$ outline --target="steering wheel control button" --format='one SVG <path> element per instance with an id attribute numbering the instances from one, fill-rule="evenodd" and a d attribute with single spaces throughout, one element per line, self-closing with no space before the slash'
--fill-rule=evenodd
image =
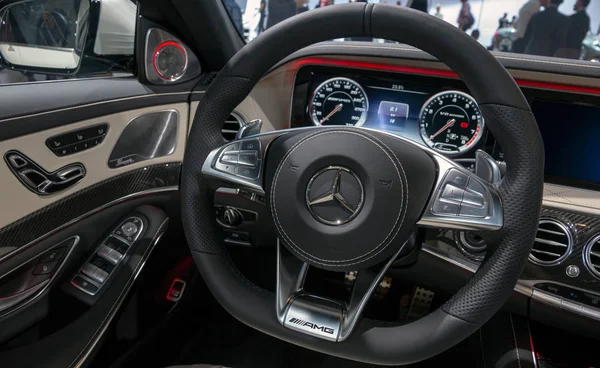
<path id="1" fill-rule="evenodd" d="M 580 269 L 575 265 L 569 265 L 566 269 L 566 275 L 572 278 L 578 277 L 580 273 Z"/>
<path id="2" fill-rule="evenodd" d="M 465 190 L 462 188 L 460 188 L 455 185 L 451 183 L 447 183 L 444 187 L 441 198 L 445 200 L 459 204 L 463 201 L 463 197 L 465 194 Z"/>
<path id="3" fill-rule="evenodd" d="M 236 171 L 237 165 L 229 164 L 223 164 L 219 162 L 218 161 L 215 165 L 215 169 L 222 172 L 229 174 L 235 175 Z"/>
<path id="4" fill-rule="evenodd" d="M 259 152 L 260 148 L 260 141 L 256 139 L 252 139 L 250 140 L 245 140 L 241 141 L 241 146 L 240 150 L 243 151 L 252 151 Z"/>
<path id="5" fill-rule="evenodd" d="M 33 271 L 32 275 L 46 275 L 52 273 L 58 265 L 58 261 L 51 261 L 53 262 L 49 262 L 41 263 L 37 264 Z"/>
<path id="6" fill-rule="evenodd" d="M 460 208 L 460 204 L 448 202 L 446 202 L 443 200 L 437 200 L 434 204 L 432 210 L 433 213 L 439 215 L 452 216 L 456 216 L 459 214 Z"/>
<path id="7" fill-rule="evenodd" d="M 95 285 L 81 277 L 76 275 L 72 280 L 72 284 L 78 288 L 88 293 L 89 294 L 93 295 L 97 292 L 99 288 Z"/>
<path id="8" fill-rule="evenodd" d="M 253 167 L 257 166 L 258 162 L 257 152 L 249 152 L 241 151 L 239 154 L 238 162 L 236 162 L 240 165 Z"/>
<path id="9" fill-rule="evenodd" d="M 245 178 L 250 179 L 254 179 L 258 178 L 260 171 L 260 167 L 251 167 L 237 166 L 235 171 L 236 175 Z"/>
<path id="10" fill-rule="evenodd" d="M 464 196 L 461 203 L 464 206 L 466 206 L 478 208 L 483 208 L 485 204 L 484 196 L 482 194 L 468 190 L 464 192 Z"/>
<path id="11" fill-rule="evenodd" d="M 447 176 L 446 181 L 452 183 L 457 187 L 462 188 L 466 188 L 469 180 L 469 177 L 465 174 L 455 169 L 451 169 L 448 173 Z"/>
<path id="12" fill-rule="evenodd" d="M 224 152 L 221 156 L 219 160 L 220 163 L 224 164 L 228 164 L 237 165 L 238 161 L 239 153 L 236 151 L 231 151 L 229 152 Z"/>

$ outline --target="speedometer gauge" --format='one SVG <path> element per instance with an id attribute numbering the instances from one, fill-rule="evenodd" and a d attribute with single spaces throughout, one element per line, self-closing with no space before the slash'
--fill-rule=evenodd
<path id="1" fill-rule="evenodd" d="M 431 97 L 422 107 L 419 118 L 421 136 L 426 145 L 439 152 L 448 155 L 457 155 L 465 152 L 474 147 L 482 136 L 484 125 L 484 120 L 478 105 L 470 95 L 457 91 L 445 91 Z"/>
<path id="2" fill-rule="evenodd" d="M 315 90 L 309 102 L 308 111 L 314 125 L 333 125 L 362 126 L 366 120 L 368 109 L 368 100 L 364 89 L 356 82 L 347 78 L 333 78 L 321 83 Z"/>

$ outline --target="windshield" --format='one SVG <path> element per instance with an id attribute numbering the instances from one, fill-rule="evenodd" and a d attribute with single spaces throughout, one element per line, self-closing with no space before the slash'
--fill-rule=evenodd
<path id="1" fill-rule="evenodd" d="M 600 1 L 580 0 L 451 0 L 430 1 L 426 0 L 371 0 L 367 2 L 396 4 L 398 6 L 407 6 L 436 16 L 458 27 L 476 39 L 489 50 L 574 59 L 579 59 L 595 62 L 600 61 Z M 282 21 L 297 14 L 325 6 L 350 2 L 346 0 L 222 0 L 232 21 L 246 42 L 249 42 L 265 30 Z M 367 38 L 353 38 L 344 40 L 385 43 L 390 41 Z M 360 3 L 367 0 L 355 0 Z"/>

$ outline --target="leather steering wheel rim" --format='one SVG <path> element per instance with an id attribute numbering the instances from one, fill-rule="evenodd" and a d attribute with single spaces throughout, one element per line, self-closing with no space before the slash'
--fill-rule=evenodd
<path id="1" fill-rule="evenodd" d="M 510 296 L 528 257 L 535 236 L 542 200 L 544 156 L 543 143 L 534 117 L 525 98 L 512 78 L 500 63 L 476 41 L 450 24 L 423 13 L 402 7 L 379 4 L 348 4 L 328 7 L 295 16 L 266 31 L 239 51 L 222 70 L 206 92 L 197 109 L 185 153 L 181 186 L 183 223 L 188 243 L 201 274 L 219 303 L 235 317 L 244 323 L 273 336 L 311 349 L 353 360 L 386 365 L 406 364 L 426 359 L 448 349 L 474 332 L 498 311 Z M 230 260 L 221 242 L 213 210 L 213 194 L 201 173 L 203 162 L 211 151 L 224 143 L 220 132 L 222 123 L 233 110 L 250 92 L 263 75 L 284 58 L 303 47 L 319 42 L 344 37 L 372 37 L 392 40 L 411 45 L 430 53 L 446 64 L 459 75 L 479 104 L 487 125 L 500 145 L 505 148 L 507 174 L 497 188 L 502 200 L 504 220 L 503 229 L 493 233 L 494 241 L 486 259 L 471 280 L 440 308 L 419 320 L 403 326 L 382 326 L 374 321 L 363 319 L 352 335 L 345 341 L 336 343 L 326 341 L 285 328 L 278 321 L 275 311 L 275 295 L 253 284 L 242 276 Z"/>

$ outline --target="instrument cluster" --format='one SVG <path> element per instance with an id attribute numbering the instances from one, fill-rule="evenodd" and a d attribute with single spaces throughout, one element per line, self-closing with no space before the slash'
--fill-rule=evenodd
<path id="1" fill-rule="evenodd" d="M 455 88 L 441 89 L 437 87 L 408 82 L 400 84 L 397 80 L 361 76 L 341 77 L 325 73 L 310 73 L 305 88 L 305 114 L 301 125 L 332 126 L 340 125 L 373 128 L 388 131 L 418 142 L 448 156 L 461 156 L 475 148 L 484 134 L 485 122 L 479 107 L 474 98 L 468 94 Z"/>

